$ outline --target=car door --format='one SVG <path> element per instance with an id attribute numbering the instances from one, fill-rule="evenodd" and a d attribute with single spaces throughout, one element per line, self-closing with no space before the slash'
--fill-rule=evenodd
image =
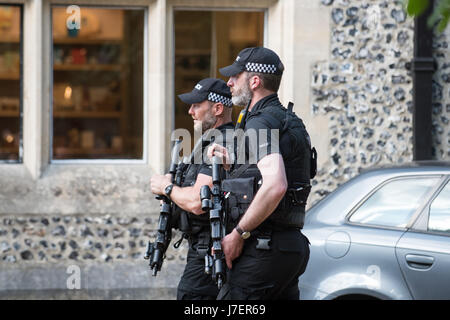
<path id="1" fill-rule="evenodd" d="M 423 211 L 416 224 L 407 232 L 403 235 L 397 244 L 396 249 L 397 258 L 401 269 L 411 293 L 415 299 L 450 299 L 450 183 L 448 178 Z"/>
<path id="2" fill-rule="evenodd" d="M 384 182 L 371 192 L 350 214 L 348 221 L 353 227 L 348 232 L 351 239 L 351 248 L 347 258 L 354 260 L 353 266 L 366 266 L 368 270 L 376 270 L 375 274 L 377 286 L 371 286 L 386 297 L 397 299 L 410 299 L 411 295 L 397 261 L 396 250 L 396 245 L 401 237 L 407 230 L 408 225 L 412 222 L 425 205 L 441 184 L 442 179 L 440 175 L 399 175 Z M 357 271 L 362 274 L 364 270 Z"/>

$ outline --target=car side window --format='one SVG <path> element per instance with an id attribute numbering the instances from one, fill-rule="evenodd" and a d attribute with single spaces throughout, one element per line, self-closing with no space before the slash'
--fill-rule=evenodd
<path id="1" fill-rule="evenodd" d="M 385 184 L 371 195 L 350 217 L 349 221 L 364 224 L 403 228 L 407 225 L 412 216 L 424 199 L 424 197 L 435 185 L 439 181 L 439 177 L 417 177 L 413 178 L 405 178 L 393 180 Z"/>
<path id="2" fill-rule="evenodd" d="M 440 192 L 436 198 L 432 202 L 430 208 L 429 214 L 428 229 L 429 231 L 450 233 L 450 182 L 448 182 L 444 188 Z"/>

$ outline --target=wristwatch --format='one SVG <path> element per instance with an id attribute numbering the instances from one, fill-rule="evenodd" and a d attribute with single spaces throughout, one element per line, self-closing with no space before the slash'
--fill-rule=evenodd
<path id="1" fill-rule="evenodd" d="M 243 240 L 248 239 L 251 235 L 251 233 L 247 231 L 244 231 L 238 226 L 235 227 L 236 231 L 240 234 L 240 236 Z"/>
<path id="2" fill-rule="evenodd" d="M 169 198 L 170 198 L 170 195 L 174 186 L 175 185 L 171 184 L 167 186 L 164 191 L 165 195 Z"/>

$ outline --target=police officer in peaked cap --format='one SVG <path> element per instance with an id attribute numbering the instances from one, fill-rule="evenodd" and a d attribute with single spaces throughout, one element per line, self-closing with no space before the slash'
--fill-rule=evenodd
<path id="1" fill-rule="evenodd" d="M 229 78 L 227 84 L 231 89 L 233 105 L 247 106 L 240 115 L 235 128 L 243 131 L 243 139 L 238 139 L 236 155 L 234 159 L 225 148 L 215 143 L 208 150 L 208 157 L 216 156 L 223 157 L 223 161 L 230 165 L 223 165 L 229 172 L 228 179 L 222 182 L 222 191 L 228 192 L 226 206 L 229 219 L 229 234 L 221 241 L 229 271 L 227 276 L 228 281 L 219 294 L 218 299 L 246 300 L 251 299 L 299 299 L 298 278 L 305 271 L 309 258 L 309 241 L 301 232 L 304 221 L 306 200 L 310 191 L 311 167 L 311 147 L 308 134 L 303 123 L 297 116 L 282 105 L 277 94 L 285 66 L 274 51 L 263 47 L 254 47 L 242 50 L 232 65 L 220 69 L 221 74 Z M 244 156 L 243 160 L 239 161 L 240 154 Z"/>
<path id="2" fill-rule="evenodd" d="M 153 175 L 151 179 L 151 190 L 155 194 L 168 196 L 177 206 L 175 217 L 181 220 L 181 216 L 187 217 L 187 221 L 178 221 L 175 223 L 189 243 L 187 262 L 177 290 L 177 300 L 215 300 L 218 293 L 218 288 L 211 276 L 205 273 L 205 255 L 209 249 L 210 237 L 210 227 L 209 218 L 201 209 L 200 188 L 205 185 L 212 187 L 212 172 L 211 165 L 202 161 L 202 156 L 205 149 L 211 142 L 210 129 L 216 129 L 222 133 L 224 145 L 226 137 L 226 130 L 233 130 L 234 126 L 232 122 L 232 105 L 230 89 L 222 79 L 206 78 L 197 83 L 191 92 L 178 95 L 181 100 L 190 106 L 188 113 L 192 116 L 194 123 L 194 130 L 202 132 L 202 136 L 195 146 L 190 158 L 182 164 L 183 168 L 182 183 L 180 187 L 172 184 L 169 177 L 164 175 Z M 200 157 L 196 157 L 199 153 Z"/>

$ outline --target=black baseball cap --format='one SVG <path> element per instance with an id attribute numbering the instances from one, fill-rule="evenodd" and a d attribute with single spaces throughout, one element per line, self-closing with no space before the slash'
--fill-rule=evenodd
<path id="1" fill-rule="evenodd" d="M 244 71 L 253 72 L 265 73 L 269 74 L 282 75 L 284 70 L 284 66 L 279 57 L 275 52 L 270 49 L 263 47 L 252 47 L 250 48 L 246 48 L 241 51 L 232 65 L 219 69 L 220 73 L 226 77 L 230 77 Z"/>
<path id="2" fill-rule="evenodd" d="M 231 92 L 225 81 L 220 79 L 210 78 L 206 78 L 197 83 L 194 88 L 191 92 L 178 95 L 178 96 L 183 102 L 188 104 L 199 103 L 203 101 L 208 100 L 212 102 L 219 102 L 228 107 L 232 107 Z"/>

